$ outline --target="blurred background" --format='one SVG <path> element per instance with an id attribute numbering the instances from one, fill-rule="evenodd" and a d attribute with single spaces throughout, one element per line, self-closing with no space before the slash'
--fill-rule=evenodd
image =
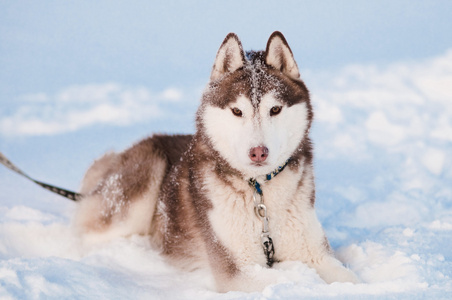
<path id="1" fill-rule="evenodd" d="M 322 222 L 328 223 L 332 215 L 343 214 L 342 220 L 356 224 L 376 213 L 375 202 L 395 207 L 391 222 L 412 222 L 432 217 L 432 206 L 440 210 L 451 205 L 452 192 L 446 182 L 451 179 L 452 103 L 452 1 L 425 1 L 173 1 L 110 1 L 0 1 L 0 150 L 32 177 L 70 189 L 77 189 L 84 172 L 95 158 L 109 150 L 122 150 L 151 133 L 193 133 L 194 117 L 201 93 L 207 82 L 216 52 L 227 33 L 237 32 L 245 49 L 263 49 L 271 33 L 277 29 L 285 35 L 297 60 L 302 76 L 311 91 L 316 117 L 312 134 L 316 149 L 317 184 Z M 7 206 L 24 203 L 48 208 L 54 196 L 4 168 L 0 168 L 0 201 Z M 413 208 L 412 198 L 418 199 L 420 207 Z M 389 219 L 383 216 L 375 219 L 375 224 Z"/>

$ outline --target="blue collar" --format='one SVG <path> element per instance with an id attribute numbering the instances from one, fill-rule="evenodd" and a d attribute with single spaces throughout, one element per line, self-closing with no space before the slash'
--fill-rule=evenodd
<path id="1" fill-rule="evenodd" d="M 267 174 L 266 175 L 266 181 L 270 181 L 272 179 L 277 175 L 283 171 L 284 169 L 288 164 L 291 159 L 290 158 L 286 160 L 284 164 L 278 167 L 278 168 L 271 172 Z M 263 194 L 262 190 L 260 185 L 255 178 L 250 178 L 248 182 L 255 189 L 258 194 L 262 196 Z"/>

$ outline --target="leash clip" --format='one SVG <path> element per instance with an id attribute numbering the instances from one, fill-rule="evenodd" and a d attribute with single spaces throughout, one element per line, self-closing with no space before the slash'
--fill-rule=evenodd
<path id="1" fill-rule="evenodd" d="M 274 252 L 275 254 L 272 238 L 271 240 L 269 229 L 269 219 L 267 213 L 267 208 L 263 202 L 263 194 L 260 194 L 256 189 L 253 194 L 253 198 L 256 217 L 257 216 L 262 222 L 261 243 L 264 250 L 264 253 L 267 259 L 267 264 L 270 268 L 273 264 L 274 260 Z M 259 201 L 258 199 L 259 196 Z"/>

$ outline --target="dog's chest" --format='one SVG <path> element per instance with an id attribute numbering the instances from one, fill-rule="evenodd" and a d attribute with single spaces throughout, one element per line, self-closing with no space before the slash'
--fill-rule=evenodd
<path id="1" fill-rule="evenodd" d="M 232 178 L 220 179 L 214 174 L 209 174 L 205 179 L 206 195 L 212 204 L 212 209 L 208 212 L 208 217 L 215 236 L 239 261 L 237 263 L 248 264 L 253 262 L 264 266 L 267 262 L 267 258 L 264 252 L 261 237 L 264 227 L 263 219 L 256 214 L 255 208 L 254 189 L 247 181 L 239 178 Z M 268 228 L 270 235 L 277 244 L 282 241 L 281 236 L 287 229 L 287 219 L 291 217 L 289 207 L 294 204 L 293 198 L 297 188 L 297 181 L 289 180 L 292 172 L 288 170 L 286 174 L 282 174 L 271 183 L 263 184 L 264 195 L 262 199 L 268 210 Z M 259 202 L 260 195 L 255 196 Z"/>

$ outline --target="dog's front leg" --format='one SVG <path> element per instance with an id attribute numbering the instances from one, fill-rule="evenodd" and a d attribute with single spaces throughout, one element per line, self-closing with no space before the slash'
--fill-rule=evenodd
<path id="1" fill-rule="evenodd" d="M 307 247 L 307 256 L 304 257 L 305 261 L 310 267 L 314 268 L 323 280 L 328 283 L 337 282 L 348 282 L 357 283 L 360 281 L 353 272 L 345 267 L 343 265 L 338 259 L 334 257 L 334 253 L 330 247 L 326 236 L 320 223 L 317 218 L 315 211 L 313 207 L 310 207 L 304 210 L 304 216 L 302 224 L 302 234 Z"/>
<path id="2" fill-rule="evenodd" d="M 242 236 L 240 232 L 233 231 L 235 236 L 235 240 L 221 239 L 217 236 L 213 236 L 205 239 L 208 260 L 216 285 L 216 290 L 220 292 L 234 291 L 255 292 L 262 292 L 265 287 L 275 283 L 278 276 L 274 273 L 278 270 L 266 267 L 266 258 L 262 246 L 259 242 L 251 242 L 246 240 L 247 235 Z"/>
<path id="3" fill-rule="evenodd" d="M 274 283 L 274 276 L 268 276 L 268 272 L 274 272 L 275 270 L 267 268 L 256 262 L 256 258 L 251 256 L 249 252 L 241 251 L 235 251 L 222 245 L 218 240 L 210 240 L 207 245 L 209 262 L 211 270 L 215 280 L 217 291 L 222 292 L 233 291 L 256 292 L 260 292 L 267 286 Z"/>

